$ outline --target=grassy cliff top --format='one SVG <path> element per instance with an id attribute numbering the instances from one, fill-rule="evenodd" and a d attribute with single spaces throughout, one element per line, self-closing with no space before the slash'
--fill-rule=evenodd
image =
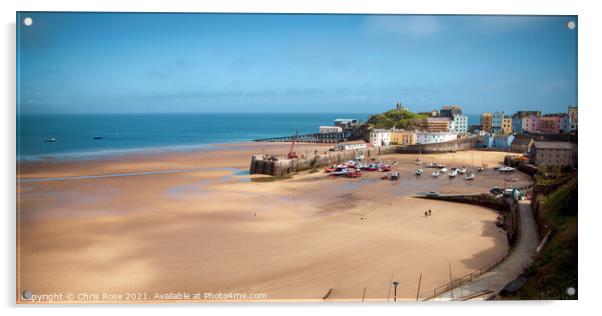
<path id="1" fill-rule="evenodd" d="M 394 127 L 400 129 L 421 129 L 426 127 L 426 119 L 428 116 L 424 114 L 419 114 L 404 110 L 393 109 L 380 114 L 371 115 L 365 123 L 370 125 L 375 128 L 389 129 Z"/>

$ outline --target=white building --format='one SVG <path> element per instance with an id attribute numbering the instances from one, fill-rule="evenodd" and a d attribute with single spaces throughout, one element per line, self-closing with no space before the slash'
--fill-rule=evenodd
<path id="1" fill-rule="evenodd" d="M 368 144 L 363 141 L 350 141 L 348 142 L 342 142 L 337 144 L 337 149 L 342 150 L 351 150 L 362 149 L 366 149 L 368 148 Z"/>
<path id="2" fill-rule="evenodd" d="M 386 146 L 390 145 L 391 139 L 391 131 L 389 130 L 380 129 L 376 129 L 370 132 L 370 144 L 375 147 Z"/>
<path id="3" fill-rule="evenodd" d="M 425 144 L 438 143 L 450 141 L 457 139 L 457 134 L 452 132 L 430 132 L 422 131 L 416 133 L 416 144 Z"/>
<path id="4" fill-rule="evenodd" d="M 457 114 L 459 115 L 454 115 L 453 120 L 453 132 L 459 134 L 466 134 L 468 131 L 468 116 L 461 114 Z"/>
<path id="5" fill-rule="evenodd" d="M 320 126 L 319 129 L 319 133 L 321 134 L 338 133 L 342 133 L 343 131 L 343 129 L 341 127 L 337 126 Z"/>

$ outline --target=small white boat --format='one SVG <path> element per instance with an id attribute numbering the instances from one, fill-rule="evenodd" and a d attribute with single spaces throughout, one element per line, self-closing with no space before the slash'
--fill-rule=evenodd
<path id="1" fill-rule="evenodd" d="M 453 178 L 457 176 L 458 172 L 456 169 L 452 169 L 449 173 L 448 176 L 451 178 Z"/>
<path id="2" fill-rule="evenodd" d="M 49 139 L 45 139 L 44 142 L 56 142 L 56 138 L 51 138 Z"/>
<path id="3" fill-rule="evenodd" d="M 346 175 L 348 173 L 348 169 L 343 167 L 339 167 L 334 170 L 335 171 L 330 172 L 331 175 L 336 175 L 334 176 L 341 175 Z"/>
<path id="4" fill-rule="evenodd" d="M 479 167 L 477 171 L 480 172 L 484 171 L 484 167 Z"/>
<path id="5" fill-rule="evenodd" d="M 423 174 L 423 170 L 421 169 L 417 169 L 415 174 L 419 176 L 421 176 Z"/>
<path id="6" fill-rule="evenodd" d="M 472 171 L 468 171 L 465 175 L 465 177 L 464 175 L 465 180 L 473 180 L 475 179 L 475 175 Z"/>
<path id="7" fill-rule="evenodd" d="M 400 176 L 399 172 L 395 172 L 397 171 L 393 172 L 392 172 L 390 176 L 390 180 L 399 180 Z"/>
<path id="8" fill-rule="evenodd" d="M 448 169 L 446 168 L 441 168 L 440 171 L 442 173 L 447 173 Z"/>
<path id="9" fill-rule="evenodd" d="M 501 172 L 511 172 L 515 171 L 515 168 L 505 166 L 498 169 Z"/>
<path id="10" fill-rule="evenodd" d="M 459 174 L 463 174 L 466 173 L 466 169 L 464 167 L 457 169 L 457 170 Z"/>
<path id="11" fill-rule="evenodd" d="M 438 171 L 436 171 L 431 174 L 433 178 L 434 177 L 439 177 L 440 176 L 440 172 Z"/>

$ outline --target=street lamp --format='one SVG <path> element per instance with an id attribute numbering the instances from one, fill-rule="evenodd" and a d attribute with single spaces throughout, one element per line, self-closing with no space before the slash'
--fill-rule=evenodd
<path id="1" fill-rule="evenodd" d="M 397 287 L 399 284 L 399 282 L 395 281 L 393 282 L 394 288 L 394 301 L 396 302 L 397 291 Z"/>

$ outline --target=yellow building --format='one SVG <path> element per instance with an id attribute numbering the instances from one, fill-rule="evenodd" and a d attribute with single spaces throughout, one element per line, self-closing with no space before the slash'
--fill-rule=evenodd
<path id="1" fill-rule="evenodd" d="M 482 131 L 491 132 L 492 128 L 493 120 L 493 114 L 490 112 L 483 112 L 481 118 L 481 129 Z"/>
<path id="2" fill-rule="evenodd" d="M 411 145 L 416 144 L 416 133 L 413 131 L 406 131 L 400 130 L 402 131 L 392 131 L 391 134 L 391 144 L 404 145 Z"/>
<path id="3" fill-rule="evenodd" d="M 502 130 L 503 134 L 512 134 L 512 118 L 507 116 L 505 116 L 502 121 Z"/>

